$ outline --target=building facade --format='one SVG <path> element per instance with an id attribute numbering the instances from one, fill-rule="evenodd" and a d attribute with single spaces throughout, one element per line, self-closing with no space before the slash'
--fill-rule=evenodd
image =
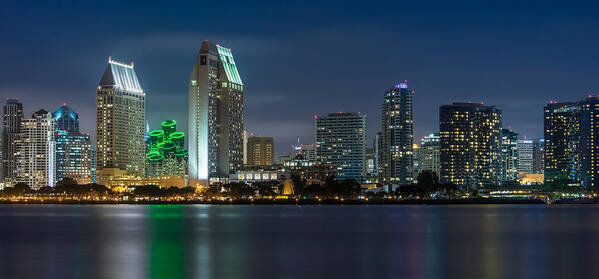
<path id="1" fill-rule="evenodd" d="M 274 145 L 272 137 L 249 137 L 247 143 L 247 165 L 254 166 L 266 166 L 273 165 L 274 161 Z"/>
<path id="2" fill-rule="evenodd" d="M 78 183 L 83 184 L 92 183 L 92 152 L 90 139 L 90 135 L 80 133 L 79 126 L 79 117 L 77 113 L 65 104 L 52 113 L 56 124 L 55 129 L 56 153 L 55 157 L 56 163 L 56 182 L 68 177 L 75 179 Z"/>
<path id="3" fill-rule="evenodd" d="M 562 103 L 550 102 L 544 109 L 544 136 L 545 142 L 544 155 L 544 175 L 545 183 L 560 182 L 571 184 L 580 184 L 580 108 L 578 103 L 571 102 L 567 103 Z"/>
<path id="4" fill-rule="evenodd" d="M 408 83 L 405 81 L 399 83 L 389 90 L 385 92 L 382 107 L 382 118 L 380 160 L 380 182 L 385 183 L 390 183 L 407 184 L 412 183 L 413 179 L 413 100 L 414 90 L 408 88 Z"/>
<path id="5" fill-rule="evenodd" d="M 114 168 L 126 171 L 130 175 L 143 176 L 145 171 L 145 122 L 146 116 L 145 109 L 146 95 L 140 84 L 134 68 L 134 63 L 126 64 L 109 59 L 108 64 L 96 91 L 96 153 L 97 171 Z"/>
<path id="6" fill-rule="evenodd" d="M 439 177 L 440 173 L 440 138 L 439 133 L 434 133 L 426 136 L 421 140 L 419 148 L 417 154 L 418 162 L 418 166 L 419 172 L 426 171 L 430 171 L 435 172 Z"/>
<path id="7" fill-rule="evenodd" d="M 208 41 L 204 41 L 195 62 L 189 81 L 188 109 L 189 139 L 189 179 L 192 184 L 205 184 L 212 178 L 228 178 L 230 174 L 241 168 L 243 163 L 243 84 L 230 49 L 221 46 Z"/>
<path id="8" fill-rule="evenodd" d="M 18 138 L 21 131 L 21 124 L 24 118 L 23 111 L 23 105 L 17 99 L 7 99 L 3 109 L 3 126 L 1 138 L 1 150 L 0 179 L 3 181 L 13 181 L 16 177 L 16 160 L 15 156 L 16 150 L 16 141 Z"/>
<path id="9" fill-rule="evenodd" d="M 502 111 L 492 106 L 486 106 L 481 104 L 463 103 L 454 103 L 450 105 L 444 105 L 440 107 L 440 158 L 441 162 L 440 177 L 441 182 L 448 183 L 469 187 L 483 187 L 491 185 L 498 185 L 501 180 L 501 133 Z"/>
<path id="10" fill-rule="evenodd" d="M 599 189 L 599 97 L 594 97 L 590 96 L 584 100 L 579 102 L 580 112 L 580 140 L 579 149 L 580 171 L 581 185 L 588 189 Z"/>
<path id="11" fill-rule="evenodd" d="M 337 179 L 353 179 L 361 182 L 364 176 L 365 162 L 366 117 L 359 113 L 332 113 L 325 116 L 316 116 L 316 122 L 315 140 L 317 161 L 324 165 L 334 164 L 337 168 Z"/>
<path id="12" fill-rule="evenodd" d="M 55 121 L 51 114 L 44 110 L 39 110 L 33 114 L 32 118 L 28 119 L 24 119 L 21 123 L 21 132 L 15 142 L 16 146 L 15 158 L 16 162 L 16 176 L 17 182 L 24 183 L 33 189 L 38 189 L 42 187 L 53 187 L 56 181 L 55 172 Z"/>
<path id="13" fill-rule="evenodd" d="M 147 155 L 148 165 L 147 175 L 151 177 L 170 175 L 184 175 L 187 173 L 188 153 L 184 148 L 184 138 L 185 136 L 183 132 L 177 131 L 176 122 L 175 120 L 166 120 L 161 123 L 161 130 L 154 130 L 149 133 L 148 151 Z"/>
<path id="14" fill-rule="evenodd" d="M 522 139 L 524 140 L 518 140 L 517 146 L 518 150 L 518 174 L 531 174 L 535 173 L 534 170 L 534 141 L 532 140 Z"/>
<path id="15" fill-rule="evenodd" d="M 518 134 L 509 129 L 503 128 L 501 134 L 501 151 L 502 169 L 501 167 L 502 175 L 502 183 L 513 183 L 519 181 L 519 159 L 518 138 Z"/>

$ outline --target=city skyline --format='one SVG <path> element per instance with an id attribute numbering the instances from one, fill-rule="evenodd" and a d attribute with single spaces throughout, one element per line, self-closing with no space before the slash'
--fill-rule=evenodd
<path id="1" fill-rule="evenodd" d="M 274 5 L 272 12 L 251 10 L 253 14 L 242 14 L 249 8 L 244 4 L 227 8 L 234 15 L 239 15 L 244 24 L 227 23 L 209 30 L 208 25 L 217 15 L 195 20 L 186 10 L 176 16 L 184 19 L 181 23 L 171 20 L 164 23 L 142 24 L 139 17 L 161 15 L 157 6 L 150 5 L 139 15 L 119 19 L 106 28 L 90 23 L 89 19 L 79 19 L 81 27 L 55 20 L 45 26 L 44 20 L 71 14 L 41 2 L 25 16 L 21 4 L 11 3 L 6 10 L 5 43 L 0 48 L 6 54 L 22 48 L 26 54 L 7 57 L 5 61 L 11 68 L 2 72 L 1 97 L 18 97 L 26 106 L 27 115 L 51 102 L 67 102 L 78 109 L 82 119 L 82 130 L 93 131 L 94 106 L 90 95 L 84 94 L 96 85 L 101 66 L 109 55 L 128 62 L 134 61 L 142 83 L 151 94 L 148 98 L 148 109 L 156 113 L 147 117 L 154 130 L 162 119 L 176 119 L 185 128 L 186 75 L 193 65 L 190 60 L 203 40 L 209 38 L 236 50 L 236 61 L 245 68 L 242 77 L 247 85 L 245 127 L 260 136 L 276 136 L 276 155 L 281 155 L 300 137 L 304 143 L 313 138 L 311 115 L 340 111 L 359 111 L 369 115 L 368 127 L 379 127 L 378 102 L 370 101 L 400 79 L 407 79 L 415 90 L 415 140 L 436 131 L 437 119 L 427 113 L 442 104 L 458 101 L 486 102 L 504 110 L 506 125 L 529 138 L 542 138 L 542 107 L 550 100 L 568 100 L 570 95 L 585 96 L 598 90 L 593 78 L 598 74 L 592 65 L 597 42 L 591 32 L 576 27 L 592 18 L 593 4 L 577 9 L 555 9 L 556 2 L 548 2 L 536 7 L 520 6 L 512 7 L 509 2 L 490 7 L 485 4 L 475 9 L 463 4 L 449 5 L 433 3 L 442 12 L 406 14 L 397 23 L 385 18 L 381 9 L 346 6 L 341 11 L 333 4 L 324 4 L 321 11 L 327 12 L 334 22 L 320 18 L 318 13 L 298 4 L 292 4 L 293 10 L 284 17 L 274 11 L 288 10 L 282 5 Z M 114 19 L 108 5 L 90 9 L 84 4 L 73 6 L 73 11 L 93 17 L 99 14 Z M 359 41 L 366 41 L 375 50 L 371 58 L 350 63 L 348 57 L 361 49 Z M 57 34 L 54 48 L 39 48 L 50 34 Z M 421 12 L 426 7 L 412 3 L 401 8 Z M 310 99 L 323 97 L 323 102 L 311 104 Z M 53 15 L 35 16 L 48 10 L 54 10 Z M 368 142 L 374 137 L 375 129 L 369 129 Z M 317 62 L 321 71 L 310 71 Z M 270 26 L 269 31 L 259 31 L 261 26 Z M 22 36 L 31 33 L 45 32 L 37 36 Z M 291 124 L 295 129 L 286 128 L 283 122 Z M 397 45 L 402 41 L 410 41 L 408 45 Z M 111 32 L 122 26 L 128 27 L 116 32 Z M 35 62 L 36 68 L 25 67 Z M 302 24 L 307 18 L 315 21 Z M 470 24 L 477 19 L 477 27 Z M 260 110 L 267 105 L 271 110 Z M 277 20 L 280 24 L 267 24 Z M 367 17 L 362 9 L 370 12 Z"/>

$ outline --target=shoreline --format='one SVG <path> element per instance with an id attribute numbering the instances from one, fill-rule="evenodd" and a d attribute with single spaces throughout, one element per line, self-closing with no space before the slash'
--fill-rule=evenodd
<path id="1" fill-rule="evenodd" d="M 200 200 L 184 201 L 84 201 L 80 201 L 74 200 L 70 201 L 55 201 L 51 200 L 37 201 L 0 201 L 0 204 L 33 204 L 38 205 L 42 204 L 55 205 L 197 205 L 296 205 L 478 205 L 491 204 L 491 205 L 512 204 L 599 204 L 599 200 L 591 199 L 558 200 L 550 203 L 540 199 L 506 199 L 494 198 L 492 199 L 482 198 L 476 199 L 435 200 L 334 200 L 321 200 L 309 199 L 296 201 L 295 199 L 285 200 L 271 200 L 267 199 L 220 201 L 204 201 Z"/>

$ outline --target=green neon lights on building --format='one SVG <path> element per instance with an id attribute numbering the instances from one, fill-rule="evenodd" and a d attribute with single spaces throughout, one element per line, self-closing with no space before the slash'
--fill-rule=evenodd
<path id="1" fill-rule="evenodd" d="M 185 133 L 176 130 L 176 120 L 166 120 L 161 123 L 162 129 L 160 130 L 154 130 L 149 133 L 149 148 L 147 157 L 150 162 L 159 162 L 170 156 L 175 156 L 179 158 L 187 156 L 188 151 L 184 149 L 184 141 Z"/>
<path id="2" fill-rule="evenodd" d="M 230 82 L 235 83 L 239 85 L 243 85 L 243 83 L 240 77 L 237 69 L 231 52 L 230 49 L 217 45 L 218 52 L 220 57 L 223 64 L 223 67 L 226 73 L 227 77 Z"/>

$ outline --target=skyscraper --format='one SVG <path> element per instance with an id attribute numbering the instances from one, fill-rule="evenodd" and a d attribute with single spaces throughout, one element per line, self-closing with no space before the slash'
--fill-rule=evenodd
<path id="1" fill-rule="evenodd" d="M 386 183 L 392 183 L 407 184 L 413 181 L 413 106 L 413 98 L 414 90 L 409 89 L 406 81 L 397 84 L 391 89 L 385 92 L 382 107 L 381 151 L 381 182 Z"/>
<path id="2" fill-rule="evenodd" d="M 534 140 L 533 141 L 533 173 L 544 173 L 545 147 L 545 140 L 543 139 L 536 139 Z"/>
<path id="3" fill-rule="evenodd" d="M 79 115 L 69 107 L 65 104 L 59 108 L 52 114 L 55 119 L 56 123 L 56 129 L 67 132 L 73 132 L 78 133 L 80 132 L 79 127 Z"/>
<path id="4" fill-rule="evenodd" d="M 145 145 L 144 141 L 145 133 L 145 94 L 138 80 L 133 63 L 129 64 L 118 62 L 109 58 L 108 64 L 96 91 L 96 155 L 98 176 L 101 176 L 101 171 L 105 169 L 121 169 L 132 175 L 144 176 L 145 168 Z"/>
<path id="5" fill-rule="evenodd" d="M 75 179 L 78 183 L 83 184 L 92 183 L 92 154 L 90 138 L 89 134 L 81 134 L 79 128 L 79 117 L 77 113 L 65 104 L 52 113 L 56 124 L 55 130 L 56 152 L 55 160 L 56 182 L 68 177 Z"/>
<path id="6" fill-rule="evenodd" d="M 580 112 L 580 130 L 579 159 L 581 163 L 580 170 L 580 177 L 582 185 L 586 188 L 595 190 L 599 189 L 599 97 L 594 97 L 590 96 L 584 100 L 579 102 Z"/>
<path id="7" fill-rule="evenodd" d="M 518 172 L 524 174 L 531 174 L 535 173 L 534 170 L 534 141 L 525 139 L 523 140 L 518 140 L 518 168 Z"/>
<path id="8" fill-rule="evenodd" d="M 247 144 L 247 165 L 256 166 L 263 166 L 272 165 L 274 161 L 274 145 L 272 137 L 249 137 Z"/>
<path id="9" fill-rule="evenodd" d="M 195 62 L 189 81 L 188 122 L 189 126 L 189 173 L 190 185 L 206 184 L 210 178 L 228 177 L 242 166 L 243 162 L 243 85 L 230 49 L 221 46 L 208 41 L 204 41 Z"/>
<path id="10" fill-rule="evenodd" d="M 426 136 L 422 139 L 418 150 L 417 155 L 419 167 L 419 173 L 426 170 L 435 172 L 438 176 L 440 173 L 440 138 L 439 133 L 434 133 Z"/>
<path id="11" fill-rule="evenodd" d="M 440 177 L 441 181 L 469 187 L 477 187 L 500 184 L 501 176 L 501 160 L 500 149 L 501 143 L 500 139 L 502 116 L 502 111 L 492 106 L 486 106 L 481 104 L 463 103 L 454 103 L 450 105 L 444 105 L 440 107 L 440 158 L 441 162 Z"/>
<path id="12" fill-rule="evenodd" d="M 502 169 L 501 167 L 502 175 L 502 182 L 507 183 L 511 183 L 515 182 L 519 180 L 519 174 L 518 169 L 519 165 L 518 146 L 518 134 L 509 129 L 504 128 L 501 132 L 501 151 Z"/>
<path id="13" fill-rule="evenodd" d="M 33 189 L 38 189 L 42 187 L 53 186 L 56 181 L 55 174 L 55 122 L 51 114 L 42 109 L 34 113 L 31 119 L 24 119 L 21 123 L 21 131 L 16 142 L 16 151 L 15 153 L 17 182 L 25 183 Z"/>
<path id="14" fill-rule="evenodd" d="M 334 164 L 337 168 L 338 179 L 354 179 L 358 181 L 362 180 L 364 176 L 365 166 L 365 159 L 366 117 L 358 113 L 332 113 L 325 116 L 316 116 L 316 123 L 315 139 L 316 147 L 316 155 L 320 163 L 325 164 Z"/>
<path id="15" fill-rule="evenodd" d="M 16 141 L 21 131 L 21 123 L 23 120 L 23 105 L 17 99 L 7 99 L 3 109 L 3 116 L 2 145 L 1 143 L 2 148 L 1 153 L 2 157 L 0 177 L 3 181 L 13 181 L 16 177 L 16 161 L 15 157 L 16 149 Z"/>
<path id="16" fill-rule="evenodd" d="M 580 139 L 580 108 L 578 104 L 573 102 L 562 103 L 551 102 L 544 107 L 544 133 L 545 143 L 544 178 L 546 183 L 556 182 L 575 183 L 580 183 L 580 151 L 579 147 Z"/>

